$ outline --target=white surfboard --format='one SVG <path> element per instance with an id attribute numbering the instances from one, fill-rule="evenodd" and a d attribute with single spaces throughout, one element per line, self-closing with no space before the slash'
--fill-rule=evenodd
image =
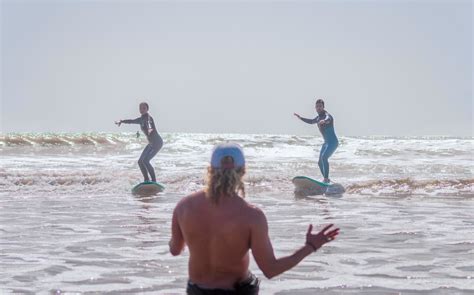
<path id="1" fill-rule="evenodd" d="M 143 182 L 139 184 L 138 184 L 132 188 L 132 194 L 139 195 L 153 195 L 163 191 L 165 187 L 161 184 L 157 182 L 153 182 L 149 181 L 147 182 Z"/>
<path id="2" fill-rule="evenodd" d="M 324 195 L 341 195 L 346 191 L 342 185 L 335 183 L 330 183 L 330 184 L 318 181 L 306 176 L 297 176 L 292 179 L 292 181 L 295 186 L 295 196 L 305 196 Z"/>

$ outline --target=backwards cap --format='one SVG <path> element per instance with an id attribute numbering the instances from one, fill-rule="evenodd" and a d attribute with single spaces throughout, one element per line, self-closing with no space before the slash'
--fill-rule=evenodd
<path id="1" fill-rule="evenodd" d="M 220 144 L 214 147 L 212 154 L 211 161 L 211 167 L 216 168 L 221 168 L 228 169 L 237 168 L 245 166 L 245 160 L 244 155 L 242 149 L 238 144 L 232 143 L 227 143 L 223 144 Z M 229 165 L 224 165 L 224 168 L 222 164 L 222 159 L 227 156 L 231 157 L 233 160 L 233 164 Z"/>

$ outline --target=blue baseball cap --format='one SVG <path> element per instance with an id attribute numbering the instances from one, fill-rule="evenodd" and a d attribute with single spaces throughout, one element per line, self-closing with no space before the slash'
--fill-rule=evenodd
<path id="1" fill-rule="evenodd" d="M 238 144 L 232 143 L 227 143 L 221 144 L 215 146 L 212 153 L 211 162 L 211 167 L 216 168 L 237 168 L 245 166 L 245 160 L 244 155 L 242 149 Z M 233 161 L 233 165 L 228 167 L 222 167 L 222 159 L 227 156 L 232 157 Z"/>

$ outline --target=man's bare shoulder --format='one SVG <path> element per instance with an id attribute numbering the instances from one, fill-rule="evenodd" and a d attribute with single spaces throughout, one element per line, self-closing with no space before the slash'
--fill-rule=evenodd
<path id="1" fill-rule="evenodd" d="M 255 205 L 252 204 L 245 201 L 245 213 L 252 223 L 256 223 L 255 222 L 259 223 L 266 220 L 265 214 L 264 213 L 260 208 Z"/>
<path id="2" fill-rule="evenodd" d="M 204 201 L 206 197 L 204 191 L 198 191 L 184 197 L 177 203 L 176 208 L 177 211 L 183 210 L 183 209 L 194 206 L 199 203 Z"/>

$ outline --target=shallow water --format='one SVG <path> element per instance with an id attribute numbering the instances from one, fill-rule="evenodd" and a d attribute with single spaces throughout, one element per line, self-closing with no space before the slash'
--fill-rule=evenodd
<path id="1" fill-rule="evenodd" d="M 116 293 L 183 294 L 187 278 L 187 253 L 173 258 L 168 252 L 171 213 L 177 201 L 184 195 L 202 187 L 205 168 L 213 144 L 227 138 L 242 142 L 248 159 L 247 200 L 261 207 L 267 215 L 271 236 L 277 256 L 290 254 L 304 243 L 304 237 L 308 224 L 321 225 L 333 222 L 341 228 L 340 237 L 314 254 L 290 271 L 271 280 L 265 279 L 252 260 L 251 270 L 262 279 L 261 294 L 474 294 L 474 218 L 472 139 L 415 138 L 411 139 L 371 138 L 343 138 L 341 146 L 331 160 L 334 178 L 349 190 L 340 199 L 322 196 L 295 199 L 290 178 L 299 174 L 316 176 L 315 159 L 320 141 L 313 137 L 261 135 L 221 135 L 165 134 L 167 145 L 154 160 L 160 180 L 167 186 L 165 192 L 153 197 L 135 197 L 128 192 L 140 176 L 136 163 L 143 142 L 131 139 L 131 134 L 102 135 L 99 144 L 13 144 L 4 138 L 0 140 L 0 268 L 0 293 Z M 102 143 L 113 137 L 118 143 Z M 389 155 L 380 155 L 380 151 L 390 151 Z"/>

